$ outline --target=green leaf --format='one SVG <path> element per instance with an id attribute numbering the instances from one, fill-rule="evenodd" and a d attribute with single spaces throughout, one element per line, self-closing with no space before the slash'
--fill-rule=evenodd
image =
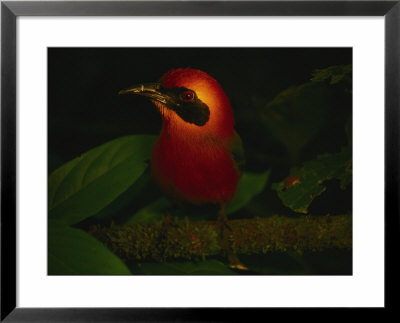
<path id="1" fill-rule="evenodd" d="M 55 153 L 48 151 L 48 159 L 47 157 L 48 163 L 48 174 L 50 174 L 56 169 L 65 163 L 65 159 L 64 161 L 60 156 Z"/>
<path id="2" fill-rule="evenodd" d="M 170 208 L 173 204 L 167 199 L 163 197 L 145 207 L 139 210 L 130 218 L 125 223 L 128 224 L 138 222 L 148 223 L 153 221 L 162 219 L 165 216 L 166 210 Z"/>
<path id="3" fill-rule="evenodd" d="M 92 236 L 82 230 L 72 228 L 61 222 L 56 220 L 50 220 L 48 230 L 48 275 L 119 275 L 130 274 L 129 270 L 123 262 L 119 258 Z"/>
<path id="4" fill-rule="evenodd" d="M 109 217 L 117 218 L 123 222 L 124 222 L 133 215 L 131 214 L 144 207 L 155 200 L 160 197 L 162 193 L 158 189 L 151 175 L 150 169 L 148 167 L 137 180 L 125 191 L 98 213 L 94 217 L 97 219 L 103 219 Z"/>
<path id="5" fill-rule="evenodd" d="M 239 171 L 243 171 L 245 163 L 245 156 L 242 139 L 241 138 L 237 132 L 235 130 L 233 139 L 231 142 L 230 151 L 235 162 L 236 166 Z"/>
<path id="6" fill-rule="evenodd" d="M 280 182 L 272 184 L 272 189 L 276 190 L 284 205 L 296 212 L 306 214 L 310 205 L 314 198 L 322 194 L 327 189 L 322 183 L 328 180 L 336 178 L 340 180 L 340 188 L 345 189 L 352 179 L 352 150 L 350 146 L 343 149 L 340 153 L 334 154 L 327 154 L 319 156 L 314 160 L 306 162 L 302 168 L 292 168 L 290 172 L 290 176 Z"/>
<path id="7" fill-rule="evenodd" d="M 243 207 L 254 197 L 259 194 L 263 191 L 268 180 L 270 175 L 270 170 L 265 171 L 267 172 L 256 174 L 257 173 L 244 172 L 240 180 L 238 190 L 234 201 L 229 204 L 226 208 L 226 213 L 229 214 L 237 211 Z"/>
<path id="8" fill-rule="evenodd" d="M 335 66 L 331 66 L 327 68 L 323 69 L 318 69 L 313 72 L 313 76 L 311 80 L 313 82 L 317 82 L 328 81 L 330 85 L 336 84 L 344 80 L 348 82 L 351 82 L 352 65 L 337 65 Z"/>
<path id="9" fill-rule="evenodd" d="M 332 101 L 332 94 L 328 85 L 321 82 L 317 83 L 310 82 L 299 86 L 292 87 L 278 94 L 270 103 L 264 99 L 259 97 L 253 97 L 253 104 L 257 107 L 260 112 L 263 122 L 274 137 L 286 148 L 292 159 L 292 163 L 296 163 L 301 150 L 312 138 L 316 136 L 323 127 L 330 119 L 333 113 Z"/>
<path id="10" fill-rule="evenodd" d="M 140 270 L 145 274 L 152 275 L 235 275 L 236 273 L 228 268 L 226 265 L 219 261 L 215 260 L 205 260 L 207 261 L 195 262 L 197 263 L 189 262 L 184 262 L 162 263 L 145 263 L 141 264 Z"/>
<path id="11" fill-rule="evenodd" d="M 49 217 L 71 224 L 79 222 L 97 213 L 114 200 L 125 191 L 137 180 L 147 167 L 146 161 L 150 158 L 152 147 L 157 137 L 148 135 L 137 135 L 124 137 L 111 141 L 93 149 L 55 170 L 49 177 L 48 196 Z"/>

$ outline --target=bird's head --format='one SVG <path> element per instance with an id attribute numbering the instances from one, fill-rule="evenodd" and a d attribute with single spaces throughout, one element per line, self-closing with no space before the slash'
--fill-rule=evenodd
<path id="1" fill-rule="evenodd" d="M 164 120 L 164 128 L 191 135 L 231 136 L 233 133 L 233 116 L 231 106 L 228 98 L 224 91 L 218 82 L 208 74 L 196 69 L 186 68 L 184 69 L 175 69 L 165 73 L 157 83 L 146 83 L 127 89 L 120 91 L 120 94 L 131 93 L 149 98 L 158 108 Z"/>

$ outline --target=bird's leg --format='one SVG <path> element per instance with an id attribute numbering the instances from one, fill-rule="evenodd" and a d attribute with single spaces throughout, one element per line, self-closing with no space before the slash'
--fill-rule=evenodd
<path id="1" fill-rule="evenodd" d="M 232 229 L 229 225 L 225 210 L 225 206 L 223 204 L 218 218 L 218 222 L 220 238 L 220 244 L 223 251 L 228 259 L 230 268 L 244 270 L 248 270 L 248 268 L 241 263 L 233 249 L 231 244 L 230 237 L 231 232 L 232 234 Z"/>
<path id="2" fill-rule="evenodd" d="M 223 205 L 222 204 L 218 219 L 219 230 L 220 232 L 220 237 L 223 238 L 224 236 L 224 231 L 228 230 L 228 231 L 232 232 L 232 228 L 229 226 L 228 221 L 225 210 L 225 206 Z"/>

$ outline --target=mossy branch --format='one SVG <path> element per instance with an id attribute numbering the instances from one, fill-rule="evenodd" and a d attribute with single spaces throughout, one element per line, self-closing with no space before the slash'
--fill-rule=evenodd
<path id="1" fill-rule="evenodd" d="M 93 227 L 90 233 L 105 244 L 111 250 L 123 259 L 140 261 L 149 260 L 162 261 L 174 259 L 198 259 L 218 255 L 223 252 L 219 242 L 219 227 L 217 222 L 203 221 L 191 222 L 187 220 L 164 220 L 148 224 L 138 223 L 122 226 L 114 225 L 110 227 Z M 304 216 L 296 218 L 292 218 L 281 216 L 275 216 L 267 218 L 243 219 L 230 221 L 229 239 L 233 249 L 238 254 L 263 254 L 279 251 L 295 251 L 299 252 L 308 251 L 321 251 L 328 248 L 351 249 L 352 245 L 352 220 L 351 215 L 333 216 Z"/>

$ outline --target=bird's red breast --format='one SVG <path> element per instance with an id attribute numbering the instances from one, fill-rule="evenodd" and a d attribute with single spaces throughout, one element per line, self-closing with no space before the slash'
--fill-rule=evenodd
<path id="1" fill-rule="evenodd" d="M 163 119 L 163 124 L 160 136 L 153 149 L 152 156 L 152 173 L 155 179 L 164 191 L 175 199 L 196 204 L 211 203 L 217 203 L 224 204 L 234 198 L 239 178 L 239 174 L 233 158 L 230 152 L 230 148 L 234 135 L 234 122 L 232 110 L 229 100 L 219 83 L 209 75 L 202 71 L 188 68 L 172 70 L 163 75 L 160 81 L 162 87 L 167 89 L 184 88 L 195 92 L 196 96 L 209 108 L 209 119 L 205 124 L 200 126 L 186 121 L 179 116 L 175 111 L 170 109 L 160 102 L 153 101 L 161 112 Z"/>

